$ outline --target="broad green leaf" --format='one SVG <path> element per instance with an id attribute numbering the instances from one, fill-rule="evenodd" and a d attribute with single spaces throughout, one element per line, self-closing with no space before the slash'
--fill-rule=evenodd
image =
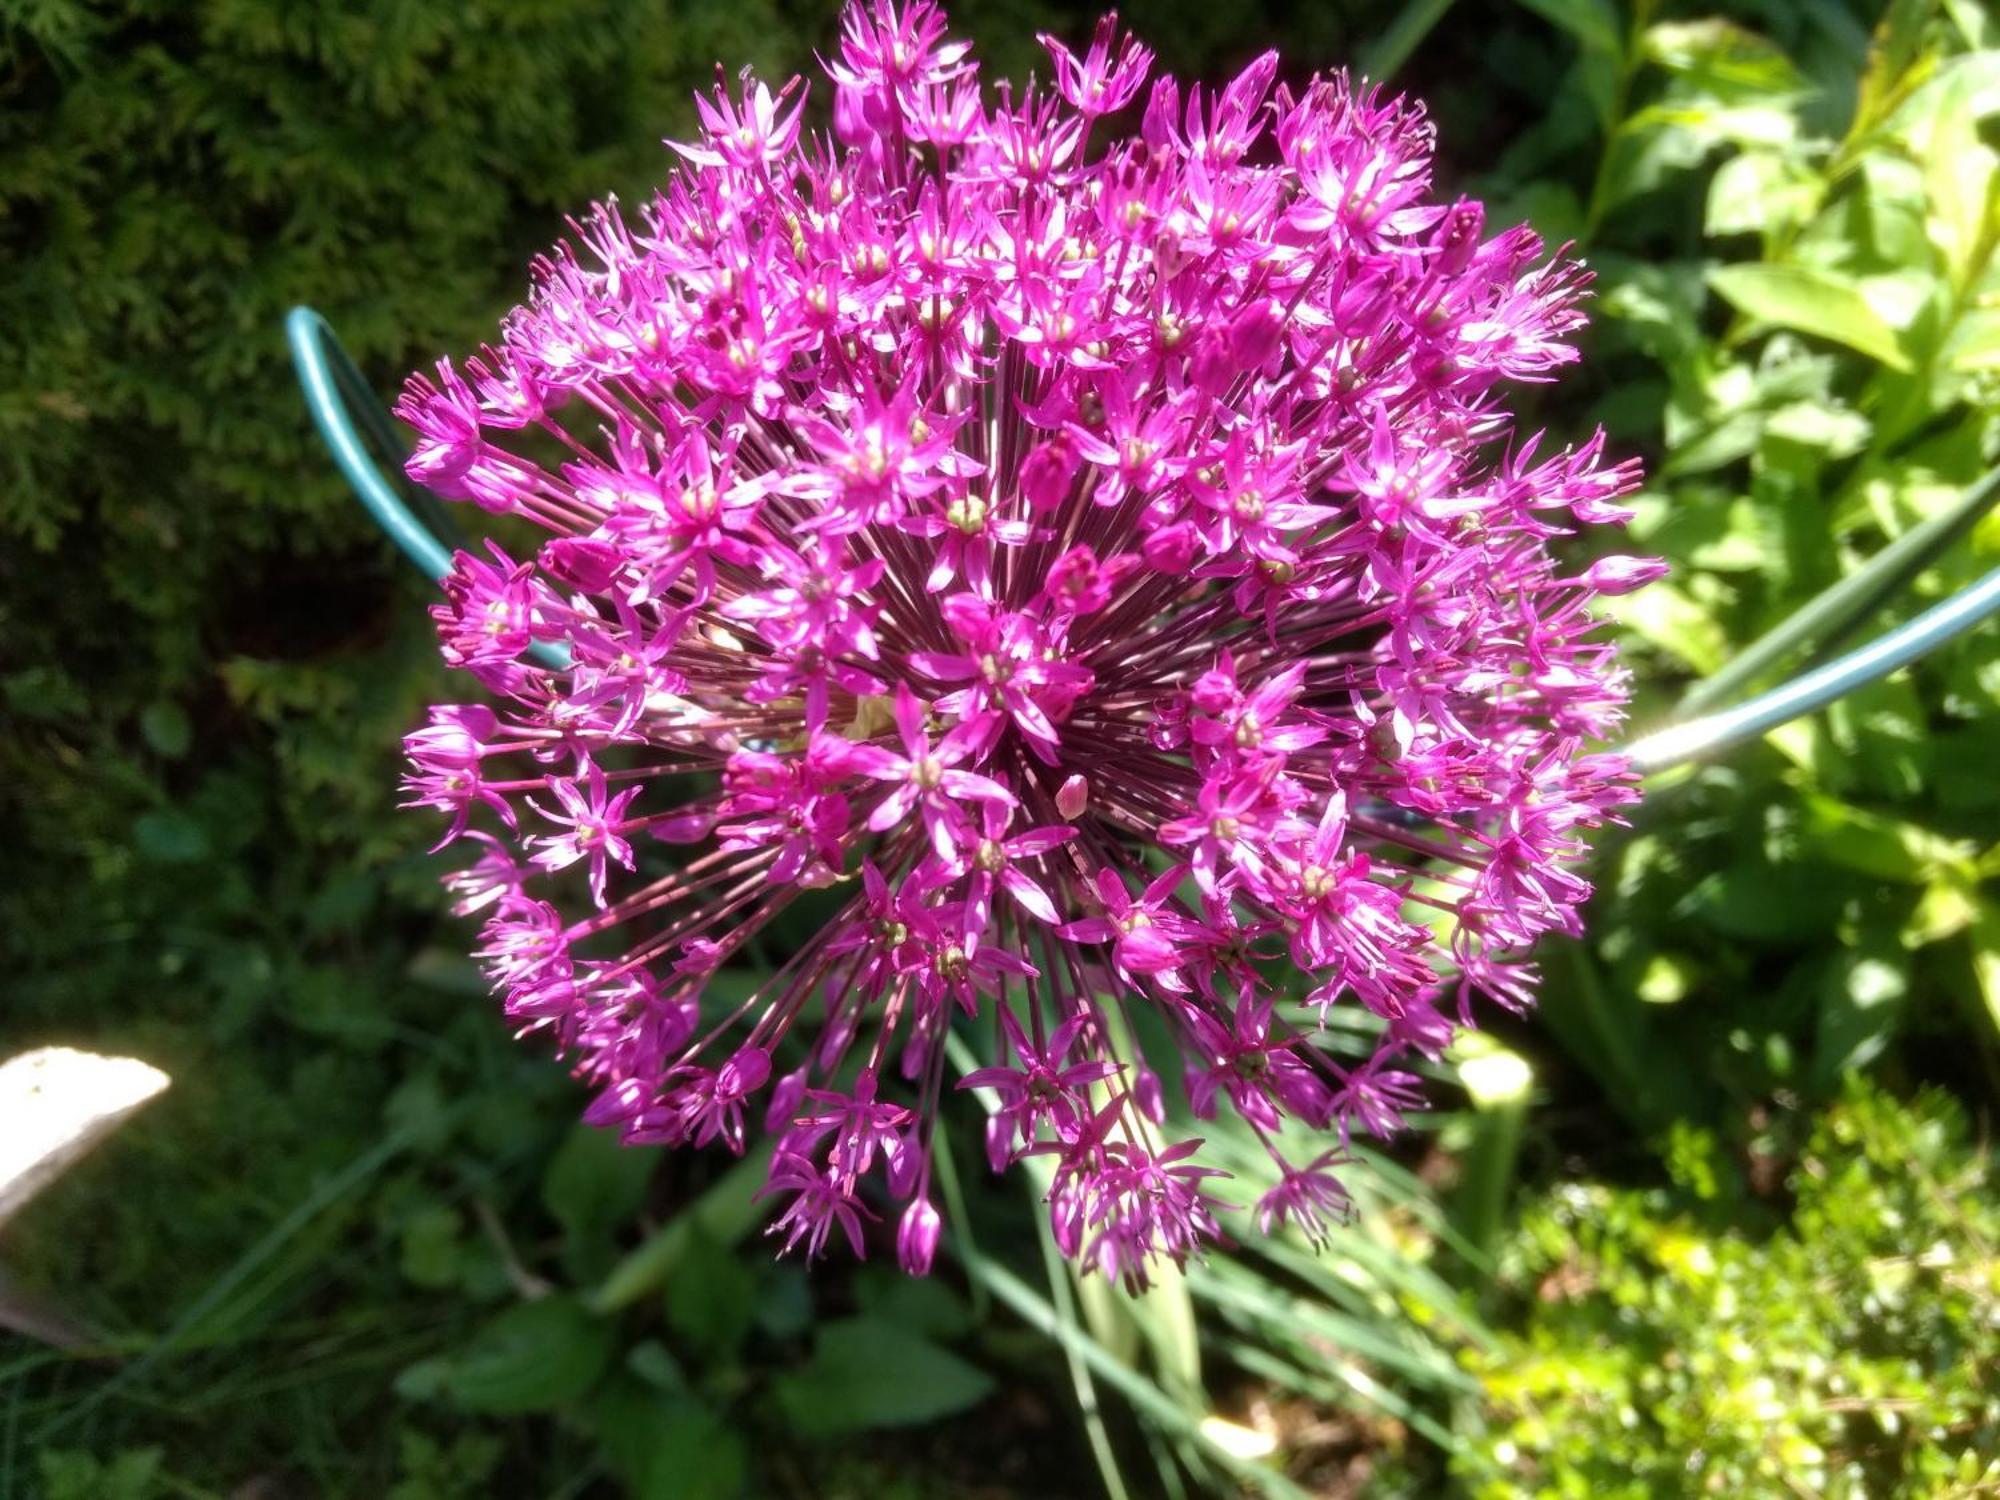
<path id="1" fill-rule="evenodd" d="M 805 1365 L 778 1378 L 774 1388 L 779 1407 L 797 1430 L 813 1437 L 925 1423 L 975 1406 L 992 1388 L 990 1377 L 958 1356 L 901 1327 L 867 1316 L 824 1323 L 819 1329 L 813 1356 Z"/>
<path id="2" fill-rule="evenodd" d="M 443 1204 L 432 1204 L 411 1216 L 401 1228 L 400 1269 L 405 1278 L 418 1287 L 437 1289 L 452 1285 L 458 1278 L 463 1263 L 459 1236 L 462 1226 L 457 1210 Z"/>
<path id="3" fill-rule="evenodd" d="M 1971 846 L 1944 838 L 1914 824 L 1869 812 L 1824 796 L 1810 794 L 1804 799 L 1805 835 L 1814 851 L 1835 864 L 1881 879 L 1910 884 L 1925 883 L 1947 870 L 1970 874 Z"/>
<path id="4" fill-rule="evenodd" d="M 1723 162 L 1712 177 L 1706 201 L 1704 231 L 1711 236 L 1754 233 L 1773 239 L 1806 222 L 1818 209 L 1822 192 L 1822 178 L 1801 164 L 1793 154 L 1777 150 L 1752 150 L 1739 153 Z"/>
<path id="5" fill-rule="evenodd" d="M 1719 266 L 1708 271 L 1708 282 L 1724 299 L 1759 323 L 1791 329 L 1835 341 L 1868 355 L 1898 372 L 1912 369 L 1892 330 L 1884 323 L 1853 283 L 1828 272 L 1789 265 L 1741 264 Z"/>
<path id="6" fill-rule="evenodd" d="M 757 1307 L 757 1276 L 745 1260 L 698 1229 L 691 1235 L 688 1252 L 665 1287 L 665 1307 L 668 1326 L 697 1352 L 713 1358 L 732 1359 L 750 1329 Z"/>
<path id="7" fill-rule="evenodd" d="M 963 1299 L 940 1278 L 913 1278 L 897 1270 L 868 1268 L 857 1277 L 854 1289 L 856 1300 L 863 1312 L 876 1319 L 928 1337 L 946 1339 L 958 1337 L 970 1331 L 973 1319 Z"/>
<path id="8" fill-rule="evenodd" d="M 1765 435 L 1817 450 L 1826 459 L 1849 457 L 1866 447 L 1872 427 L 1865 417 L 1835 400 L 1794 402 L 1777 408 L 1766 417 Z"/>
<path id="9" fill-rule="evenodd" d="M 1568 33 L 1586 50 L 1614 56 L 1622 55 L 1624 49 L 1621 19 L 1612 0 L 1520 0 L 1521 5 Z"/>
<path id="10" fill-rule="evenodd" d="M 1802 943 L 1832 939 L 1839 915 L 1840 871 L 1796 861 L 1773 864 L 1763 859 L 1744 860 L 1700 884 L 1690 893 L 1689 906 L 1723 934 L 1765 942 Z"/>
<path id="11" fill-rule="evenodd" d="M 1800 95 L 1807 90 L 1805 80 L 1782 50 L 1765 37 L 1724 19 L 1713 18 L 1682 22 L 1662 22 L 1647 29 L 1641 43 L 1648 59 L 1720 98 L 1751 97 L 1769 99 Z"/>
<path id="12" fill-rule="evenodd" d="M 1996 18 L 1983 0 L 1943 0 L 1943 9 L 1951 19 L 1966 47 L 1976 49 L 1991 49 L 2000 44 L 2000 18 Z"/>
<path id="13" fill-rule="evenodd" d="M 1966 111 L 1975 121 L 2000 112 L 2000 50 L 1965 53 L 1941 62 L 1891 110 L 1885 130 L 1923 152 L 1931 133 L 1947 110 Z"/>
<path id="14" fill-rule="evenodd" d="M 1996 154 L 1980 140 L 1971 108 L 1968 79 L 1961 78 L 1941 107 L 1924 152 L 1923 175 L 1927 204 L 1926 229 L 1945 263 L 1948 280 L 1954 289 L 1965 289 L 1978 264 L 1982 247 L 1989 250 L 1996 204 Z"/>
<path id="15" fill-rule="evenodd" d="M 554 1218 L 562 1225 L 573 1272 L 580 1272 L 605 1251 L 612 1234 L 638 1214 L 659 1155 L 651 1148 L 623 1147 L 615 1132 L 577 1124 L 548 1162 L 542 1181 L 542 1199 Z"/>
<path id="16" fill-rule="evenodd" d="M 1860 163 L 1861 190 L 1853 196 L 1862 244 L 1855 246 L 1844 238 L 1842 251 L 1865 248 L 1882 267 L 1930 266 L 1925 222 L 1926 198 L 1921 167 L 1897 153 L 1878 151 L 1867 154 Z"/>
<path id="17" fill-rule="evenodd" d="M 1507 199 L 1502 211 L 1488 221 L 1494 228 L 1501 217 L 1528 222 L 1547 244 L 1562 244 L 1576 240 L 1584 230 L 1584 209 L 1574 190 L 1565 184 L 1538 179 L 1524 185 Z"/>
<path id="18" fill-rule="evenodd" d="M 1606 611 L 1622 626 L 1665 650 L 1700 674 L 1712 673 L 1722 665 L 1728 654 L 1728 639 L 1715 614 L 1688 597 L 1671 579 L 1605 603 Z"/>
<path id="19" fill-rule="evenodd" d="M 1947 877 L 1928 884 L 1916 908 L 1901 929 L 1900 940 L 1906 948 L 1922 947 L 1954 937 L 1974 922 L 1979 914 L 1979 905 L 1971 887 L 1963 880 Z"/>
<path id="20" fill-rule="evenodd" d="M 177 759 L 186 754 L 192 743 L 192 726 L 184 709 L 178 703 L 162 700 L 148 705 L 140 715 L 141 733 L 151 748 L 167 759 Z"/>
<path id="21" fill-rule="evenodd" d="M 201 860 L 209 854 L 212 846 L 208 831 L 198 819 L 179 808 L 160 808 L 141 814 L 133 824 L 134 841 L 142 855 L 152 861 L 165 864 L 184 864 Z"/>
<path id="22" fill-rule="evenodd" d="M 1788 147 L 1797 137 L 1797 123 L 1790 109 L 1766 102 L 1734 104 L 1694 94 L 1684 84 L 1663 99 L 1638 110 L 1619 123 L 1606 151 L 1601 209 L 1663 188 L 1677 174 L 1694 170 L 1719 148 L 1774 149 Z"/>
<path id="23" fill-rule="evenodd" d="M 680 1404 L 661 1421 L 637 1489 L 640 1500 L 726 1500 L 741 1493 L 750 1475 L 750 1451 L 742 1433 L 705 1407 Z"/>
<path id="24" fill-rule="evenodd" d="M 1936 58 L 1922 55 L 1925 35 L 1933 15 L 1932 0 L 1891 0 L 1871 39 L 1867 66 L 1859 82 L 1854 128 L 1859 135 L 1872 130 L 1922 79 Z"/>
<path id="25" fill-rule="evenodd" d="M 2000 369 L 2000 308 L 1978 308 L 1961 317 L 1944 345 L 1941 358 L 1952 371 L 1964 374 L 1985 373 Z"/>
<path id="26" fill-rule="evenodd" d="M 658 1418 L 635 1490 L 637 1500 L 727 1500 L 741 1493 L 748 1477 L 749 1453 L 743 1435 L 706 1407 L 682 1400 L 671 1404 Z"/>
<path id="27" fill-rule="evenodd" d="M 1706 294 L 1699 263 L 1689 260 L 1655 263 L 1622 262 L 1608 257 L 1599 265 L 1603 286 L 1598 309 L 1604 316 L 1620 320 L 1646 355 L 1671 368 L 1688 359 L 1704 345 L 1699 321 Z"/>
<path id="28" fill-rule="evenodd" d="M 796 1264 L 777 1264 L 767 1269 L 762 1278 L 755 1314 L 756 1327 L 771 1338 L 785 1340 L 801 1335 L 811 1326 L 815 1314 L 809 1274 Z"/>
<path id="29" fill-rule="evenodd" d="M 35 1455 L 46 1500 L 149 1500 L 165 1491 L 159 1487 L 162 1452 L 158 1447 L 124 1449 L 109 1459 L 80 1450 L 45 1450 Z"/>
<path id="30" fill-rule="evenodd" d="M 1836 1087 L 1841 1076 L 1868 1063 L 1887 1046 L 1900 1022 L 1909 990 L 1908 974 L 1886 954 L 1863 951 L 1843 953 L 1829 970 L 1822 989 L 1813 1064 L 1817 1087 L 1828 1090 Z"/>
<path id="31" fill-rule="evenodd" d="M 673 1218 L 644 1243 L 624 1257 L 590 1296 L 590 1306 L 601 1312 L 615 1311 L 643 1298 L 664 1285 L 688 1253 L 692 1236 L 698 1229 L 723 1245 L 732 1245 L 748 1233 L 764 1212 L 756 1197 L 768 1178 L 769 1148 L 754 1149 L 744 1160 L 735 1164 L 695 1202 L 676 1213 Z"/>
<path id="32" fill-rule="evenodd" d="M 1855 800 L 1896 801 L 1916 797 L 1922 786 L 1930 739 L 1929 714 L 1908 674 L 1870 682 L 1827 707 L 1826 719 L 1843 759 L 1838 774 L 1822 781 L 1831 790 L 1852 787 Z"/>
<path id="33" fill-rule="evenodd" d="M 1973 946 L 1972 961 L 1976 979 L 1989 1016 L 1996 1030 L 2000 1032 L 2000 908 L 1982 901 L 1971 932 Z"/>
<path id="34" fill-rule="evenodd" d="M 1935 305 L 1942 311 L 1946 289 L 1928 266 L 1921 263 L 1929 258 L 1920 256 L 1920 266 L 1894 268 L 1853 278 L 1855 287 L 1879 319 L 1892 329 L 1912 330 L 1919 339 L 1928 338 L 1927 327 L 1921 328 L 1928 309 Z"/>
<path id="35" fill-rule="evenodd" d="M 481 1328 L 462 1349 L 407 1369 L 397 1382 L 399 1392 L 415 1398 L 442 1395 L 468 1411 L 508 1416 L 550 1410 L 575 1402 L 589 1391 L 608 1366 L 613 1346 L 613 1329 L 570 1295 L 552 1295 L 508 1308 Z"/>
<path id="36" fill-rule="evenodd" d="M 604 1458 L 619 1472 L 629 1490 L 636 1490 L 648 1469 L 659 1427 L 665 1415 L 690 1399 L 685 1379 L 656 1341 L 647 1341 L 630 1352 L 624 1361 L 626 1369 L 612 1371 L 591 1394 L 590 1401 L 576 1412 L 579 1425 L 587 1430 Z M 658 1362 L 669 1366 L 669 1378 L 663 1382 L 641 1368 Z"/>

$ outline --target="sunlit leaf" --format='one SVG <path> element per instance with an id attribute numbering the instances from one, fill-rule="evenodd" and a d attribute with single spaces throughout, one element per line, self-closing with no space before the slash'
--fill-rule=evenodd
<path id="1" fill-rule="evenodd" d="M 1765 264 L 1733 264 L 1712 268 L 1707 281 L 1726 301 L 1762 324 L 1793 329 L 1844 344 L 1896 370 L 1906 371 L 1912 368 L 1895 335 L 1853 283 L 1829 273 L 1800 266 Z"/>
<path id="2" fill-rule="evenodd" d="M 1887 956 L 1869 951 L 1843 953 L 1827 974 L 1818 1019 L 1813 1067 L 1819 1089 L 1834 1088 L 1844 1074 L 1868 1064 L 1887 1046 L 1902 1016 L 1909 989 L 1908 971 Z"/>
<path id="3" fill-rule="evenodd" d="M 1807 221 L 1817 211 L 1823 190 L 1822 180 L 1788 152 L 1772 150 L 1744 151 L 1724 161 L 1712 177 L 1706 201 L 1704 228 L 1709 235 L 1754 233 L 1776 238 Z"/>
<path id="4" fill-rule="evenodd" d="M 1941 352 L 1944 362 L 1954 371 L 1968 374 L 2000 371 L 2000 308 L 1981 308 L 1968 313 L 1959 320 Z"/>
<path id="5" fill-rule="evenodd" d="M 1941 104 L 1923 153 L 1923 176 L 1928 209 L 1925 227 L 1943 258 L 1952 287 L 1963 288 L 1974 270 L 1982 244 L 1990 247 L 1996 204 L 1996 154 L 1979 139 L 1971 98 L 1972 78 L 1961 74 Z"/>
<path id="6" fill-rule="evenodd" d="M 1975 977 L 1988 1014 L 1996 1030 L 2000 1032 L 2000 907 L 1982 901 L 1972 929 L 1973 953 L 1972 960 Z"/>
<path id="7" fill-rule="evenodd" d="M 1665 650 L 1696 671 L 1703 674 L 1717 670 L 1727 658 L 1729 646 L 1725 632 L 1713 613 L 1695 602 L 1672 581 L 1657 583 L 1635 593 L 1609 601 L 1606 608 L 1620 624 Z"/>
<path id="8" fill-rule="evenodd" d="M 1768 38 L 1719 17 L 1682 22 L 1662 22 L 1647 28 L 1642 43 L 1648 59 L 1719 97 L 1751 96 L 1763 99 L 1782 99 L 1806 92 L 1806 82 L 1785 52 Z"/>
<path id="9" fill-rule="evenodd" d="M 1916 948 L 1947 940 L 1965 930 L 1979 915 L 1978 903 L 1969 886 L 1960 879 L 1944 878 L 1929 883 L 1915 909 L 1901 929 L 1900 939 L 1905 947 Z"/>

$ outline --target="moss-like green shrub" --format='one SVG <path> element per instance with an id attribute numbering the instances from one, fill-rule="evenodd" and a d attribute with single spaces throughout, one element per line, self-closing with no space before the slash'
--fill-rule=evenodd
<path id="1" fill-rule="evenodd" d="M 1675 1187 L 1653 1192 L 1564 1183 L 1531 1207 L 1503 1259 L 1501 1283 L 1518 1302 L 1519 1330 L 1479 1364 L 1490 1426 L 1464 1476 L 1481 1500 L 1524 1497 L 1808 1496 L 1834 1500 L 1924 1500 L 1988 1492 L 2000 1478 L 2000 1224 L 1984 1151 L 1969 1145 L 1963 1114 L 1945 1095 L 1928 1094 L 1909 1107 L 1856 1082 L 1814 1128 L 1787 1181 L 1796 1201 L 1787 1223 L 1767 1238 L 1715 1225 L 1718 1216 L 1755 1217 L 1720 1185 L 1732 1176 L 1704 1138 L 1685 1132 L 1671 1155 Z"/>

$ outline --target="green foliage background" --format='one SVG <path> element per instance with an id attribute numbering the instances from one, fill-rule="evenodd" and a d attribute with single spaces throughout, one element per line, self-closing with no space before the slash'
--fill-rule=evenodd
<path id="1" fill-rule="evenodd" d="M 1137 1305 L 1045 1271 L 1015 1184 L 985 1185 L 969 1157 L 955 1269 L 922 1290 L 870 1270 L 806 1276 L 738 1246 L 755 1221 L 740 1172 L 613 1149 L 579 1128 L 566 1080 L 504 1038 L 438 912 L 424 819 L 394 814 L 395 740 L 439 686 L 417 583 L 367 526 L 319 453 L 287 372 L 279 323 L 294 301 L 319 305 L 377 386 L 488 331 L 567 212 L 608 190 L 641 195 L 717 59 L 783 77 L 831 42 L 834 8 L 801 0 L 200 0 L 13 0 L 0 4 L 0 912 L 7 952 L 6 1049 L 57 1039 L 149 1057 L 176 1077 L 169 1097 L 8 1231 L 7 1262 L 92 1330 L 84 1355 L 0 1343 L 0 1495 L 467 1495 L 1308 1493 L 1647 1494 L 1827 1494 L 1989 1494 L 1995 1479 L 1996 1223 L 1977 1209 L 1981 1108 L 2000 1079 L 2000 677 L 1991 630 L 1713 768 L 1662 780 L 1630 833 L 1605 844 L 1589 942 L 1550 950 L 1543 1014 L 1503 1039 L 1532 1065 L 1535 1101 L 1451 1109 L 1399 1159 L 1372 1162 L 1362 1218 L 1328 1257 L 1286 1244 L 1225 1259 Z M 1971 0 L 1655 4 L 1650 0 L 1152 2 L 1125 11 L 1176 71 L 1214 77 L 1270 44 L 1300 70 L 1358 61 L 1423 93 L 1440 119 L 1442 181 L 1582 248 L 1601 278 L 1586 367 L 1529 407 L 1564 435 L 1601 421 L 1651 475 L 1637 537 L 1677 571 L 1622 612 L 1645 721 L 1888 542 L 1941 513 L 1995 461 L 2000 351 L 1994 151 L 2000 32 Z M 1053 2 L 989 0 L 954 7 L 996 77 L 1035 66 L 1034 32 L 1088 24 Z M 1938 557 L 1889 620 L 1993 567 L 2000 530 L 1990 518 Z"/>

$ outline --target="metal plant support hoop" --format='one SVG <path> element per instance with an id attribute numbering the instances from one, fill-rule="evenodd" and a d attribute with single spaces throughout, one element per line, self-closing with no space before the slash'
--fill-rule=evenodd
<path id="1" fill-rule="evenodd" d="M 1705 759 L 1826 706 L 1856 689 L 1912 663 L 2000 613 L 2000 568 L 1876 639 L 1823 662 L 1730 708 L 1713 707 L 1787 654 L 1812 644 L 1826 652 L 2000 502 L 2000 470 L 1971 487 L 1959 503 L 1897 538 L 1857 573 L 1836 583 L 1690 692 L 1671 721 L 1620 748 L 1637 770 L 1649 774 Z M 311 307 L 298 306 L 287 317 L 286 332 L 296 372 L 315 425 L 344 477 L 376 523 L 430 579 L 449 574 L 456 529 L 440 503 L 385 475 L 378 459 L 399 470 L 405 448 L 391 416 L 341 347 L 328 322 Z M 568 665 L 562 646 L 539 642 L 530 649 L 546 666 Z"/>

